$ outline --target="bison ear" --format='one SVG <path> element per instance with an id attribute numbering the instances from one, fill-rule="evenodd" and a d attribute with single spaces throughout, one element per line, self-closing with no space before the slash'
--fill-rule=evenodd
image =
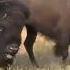
<path id="1" fill-rule="evenodd" d="M 23 13 L 25 18 L 28 19 L 29 19 L 29 18 L 31 14 L 29 7 L 26 5 L 21 3 L 20 8 Z"/>

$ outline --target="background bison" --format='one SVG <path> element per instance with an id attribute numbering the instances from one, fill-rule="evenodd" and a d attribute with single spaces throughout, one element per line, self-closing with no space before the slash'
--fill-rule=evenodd
<path id="1" fill-rule="evenodd" d="M 30 17 L 31 21 L 32 19 L 31 24 L 28 24 L 33 27 L 35 31 L 36 30 L 38 32 L 40 32 L 45 35 L 50 37 L 50 38 L 55 40 L 56 44 L 55 51 L 56 56 L 62 56 L 62 59 L 65 60 L 67 58 L 68 54 L 68 47 L 70 40 L 70 31 L 69 33 L 70 27 L 70 18 L 69 20 L 70 16 L 70 4 L 69 6 L 70 2 L 69 0 L 61 0 L 63 1 L 59 0 L 52 0 L 54 1 L 50 0 L 29 0 L 31 1 L 26 0 L 28 1 L 26 2 L 29 7 L 31 11 L 31 19 Z M 22 0 L 20 1 L 23 2 Z M 33 34 L 32 32 L 31 34 Z"/>

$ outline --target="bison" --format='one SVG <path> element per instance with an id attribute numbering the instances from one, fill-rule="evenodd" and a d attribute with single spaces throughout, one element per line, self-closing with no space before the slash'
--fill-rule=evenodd
<path id="1" fill-rule="evenodd" d="M 14 0 L 0 0 L 0 67 L 4 67 L 5 70 L 7 70 L 8 67 L 13 63 L 13 59 L 14 59 L 16 53 L 18 52 L 20 44 L 21 44 L 21 32 L 23 28 L 23 27 L 26 23 L 29 17 L 30 13 L 28 8 L 23 4 L 18 1 Z"/>
<path id="2" fill-rule="evenodd" d="M 58 56 L 62 57 L 62 60 L 65 61 L 68 55 L 68 47 L 69 49 L 68 45 L 70 44 L 70 30 L 69 32 L 70 28 L 70 1 L 68 0 L 61 0 L 63 1 L 59 0 L 32 0 L 28 1 L 27 5 L 28 5 L 31 11 L 31 15 L 30 20 L 31 20 L 29 24 L 29 28 L 27 28 L 27 33 L 28 35 L 26 39 L 24 44 L 27 46 L 33 46 L 33 43 L 36 37 L 38 31 L 39 32 L 43 34 L 43 35 L 47 36 L 51 39 L 55 40 L 56 44 L 54 50 L 55 55 Z M 27 42 L 31 43 L 29 44 L 31 45 L 27 45 Z M 31 56 L 31 60 L 33 58 L 32 54 Z M 31 47 L 27 47 L 25 48 L 30 48 Z M 30 50 L 30 52 L 34 52 L 32 51 Z M 22 0 L 20 1 L 23 2 Z M 26 27 L 28 27 L 27 25 Z M 31 26 L 31 30 L 30 28 Z M 33 49 L 32 47 L 31 49 Z M 28 50 L 30 49 L 26 49 Z"/>
<path id="3" fill-rule="evenodd" d="M 67 0 L 62 0 L 62 3 L 61 0 L 53 0 L 53 3 L 52 0 L 45 0 L 47 2 L 45 2 L 46 4 L 39 3 L 40 1 L 36 3 L 38 3 L 37 7 L 35 2 L 35 5 L 33 1 L 32 0 L 32 4 L 29 4 L 28 2 L 29 9 L 26 5 L 22 4 L 24 3 L 24 0 L 0 0 L 0 67 L 4 67 L 5 69 L 6 70 L 7 70 L 7 67 L 13 63 L 13 60 L 15 56 L 19 49 L 19 47 L 21 43 L 21 33 L 24 26 L 26 26 L 27 32 L 27 36 L 25 41 L 24 44 L 27 51 L 30 59 L 33 65 L 36 65 L 34 66 L 38 67 L 38 65 L 35 59 L 33 52 L 33 45 L 35 41 L 37 34 L 37 32 L 40 32 L 46 36 L 48 36 L 52 39 L 54 39 L 56 43 L 55 52 L 56 56 L 62 56 L 62 59 L 65 60 L 66 60 L 66 59 L 68 55 L 68 47 L 70 40 L 70 35 L 69 37 L 70 33 L 69 31 L 70 29 L 70 17 L 69 8 L 70 6 L 68 5 L 69 1 Z M 42 0 L 40 0 L 42 1 L 44 1 Z"/>

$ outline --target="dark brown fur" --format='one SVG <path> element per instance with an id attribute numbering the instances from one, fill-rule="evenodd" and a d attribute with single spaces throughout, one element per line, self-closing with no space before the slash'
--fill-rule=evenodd
<path id="1" fill-rule="evenodd" d="M 53 0 L 53 3 L 52 0 L 33 0 L 35 1 L 31 0 L 30 0 L 27 5 L 28 5 L 31 11 L 31 21 L 29 25 L 31 27 L 37 32 L 40 32 L 45 35 L 50 37 L 50 39 L 54 39 L 56 43 L 55 52 L 56 56 L 62 56 L 62 59 L 65 60 L 66 60 L 66 59 L 68 55 L 68 47 L 70 40 L 70 30 L 69 32 L 70 28 L 70 10 L 69 9 L 70 7 L 69 2 L 70 4 L 69 0 L 65 1 L 67 0 L 61 0 L 63 1 L 59 0 Z M 32 35 L 34 34 L 33 30 L 31 31 L 30 31 Z"/>
<path id="2" fill-rule="evenodd" d="M 27 35 L 26 39 L 24 43 L 26 49 L 29 55 L 31 61 L 34 65 L 38 67 L 38 66 L 35 59 L 33 52 L 33 44 L 35 41 L 37 34 L 37 32 L 40 32 L 45 35 L 50 37 L 50 38 L 55 40 L 56 41 L 55 54 L 58 56 L 62 56 L 62 59 L 65 60 L 67 58 L 68 54 L 68 47 L 70 40 L 70 35 L 69 37 L 70 33 L 69 31 L 70 29 L 70 15 L 68 7 L 70 7 L 65 5 L 67 5 L 66 0 L 62 1 L 63 2 L 57 0 L 53 0 L 53 3 L 52 0 L 47 0 L 46 4 L 41 3 L 37 2 L 38 3 L 37 6 L 35 2 L 29 5 L 29 2 L 28 5 L 31 11 L 31 18 L 30 16 L 30 12 L 28 8 L 22 3 L 25 3 L 21 0 L 21 2 L 16 0 L 5 0 L 0 2 L 1 7 L 0 10 L 1 15 L 0 16 L 0 26 L 1 30 L 3 27 L 3 31 L 1 32 L 0 33 L 0 54 L 1 52 L 0 56 L 1 60 L 0 58 L 0 66 L 5 66 L 7 67 L 9 63 L 11 65 L 12 64 L 12 60 L 8 61 L 5 55 L 6 53 L 10 53 L 8 49 L 7 51 L 7 45 L 11 44 L 12 43 L 17 43 L 18 47 L 17 45 L 18 48 L 21 43 L 21 33 L 22 29 L 24 26 L 25 25 L 27 29 Z M 17 50 L 14 54 L 12 50 L 12 53 L 14 57 L 15 55 L 16 54 L 18 50 Z M 4 15 L 7 14 L 7 16 L 6 17 L 2 15 Z M 1 8 L 4 7 L 5 7 L 5 9 Z M 42 1 L 44 0 L 40 0 Z M 4 5 L 1 5 L 2 4 Z M 7 64 L 4 64 L 5 63 Z"/>
<path id="3" fill-rule="evenodd" d="M 4 67 L 5 69 L 6 70 L 7 70 L 7 67 L 13 63 L 13 58 L 14 60 L 15 55 L 18 51 L 19 47 L 21 43 L 21 32 L 23 28 L 23 27 L 26 23 L 30 15 L 29 9 L 23 4 L 17 1 L 16 3 L 16 0 L 3 0 L 1 1 L 0 2 L 0 67 Z M 10 58 L 6 55 L 11 55 L 14 57 L 10 59 L 8 59 Z"/>

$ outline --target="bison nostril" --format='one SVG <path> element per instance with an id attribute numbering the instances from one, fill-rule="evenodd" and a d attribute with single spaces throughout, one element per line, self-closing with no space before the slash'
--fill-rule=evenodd
<path id="1" fill-rule="evenodd" d="M 14 43 L 7 45 L 7 50 L 12 52 L 12 54 L 14 50 L 14 52 L 18 51 L 19 47 L 18 44 Z"/>
<path id="2" fill-rule="evenodd" d="M 8 49 L 13 50 L 18 50 L 18 45 L 16 44 L 11 44 L 10 48 Z"/>

